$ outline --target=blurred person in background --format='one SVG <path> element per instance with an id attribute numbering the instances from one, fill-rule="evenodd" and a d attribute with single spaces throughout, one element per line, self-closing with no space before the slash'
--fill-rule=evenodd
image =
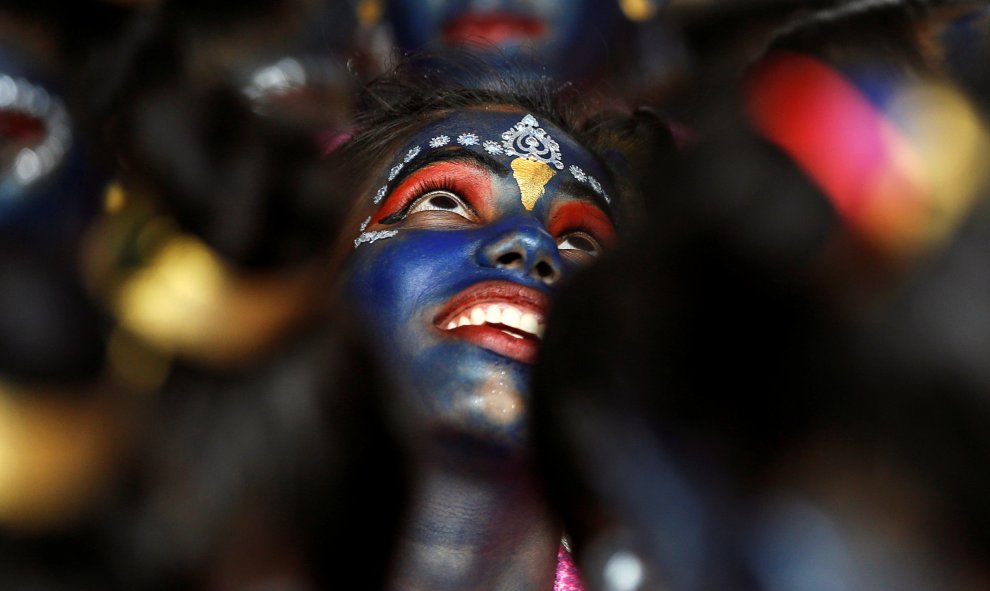
<path id="1" fill-rule="evenodd" d="M 395 48 L 406 54 L 427 51 L 464 51 L 480 57 L 493 66 L 516 76 L 544 76 L 585 89 L 609 86 L 612 93 L 640 93 L 645 87 L 662 83 L 679 64 L 675 40 L 661 24 L 657 16 L 665 0 L 554 1 L 508 0 L 485 1 L 469 0 L 359 0 L 356 6 L 370 52 L 386 62 Z"/>
<path id="2" fill-rule="evenodd" d="M 584 80 L 600 77 L 609 57 L 610 43 L 617 39 L 622 24 L 622 16 L 618 2 L 534 2 L 514 0 L 493 2 L 459 1 L 388 0 L 384 6 L 384 13 L 397 45 L 405 50 L 418 51 L 461 48 L 469 50 L 507 68 L 527 68 L 537 75 L 546 74 L 565 80 Z"/>
<path id="3" fill-rule="evenodd" d="M 6 548 L 8 539 L 31 538 L 35 532 L 57 530 L 63 522 L 77 522 L 104 493 L 103 480 L 126 445 L 127 421 L 134 409 L 105 370 L 105 318 L 85 289 L 77 268 L 77 257 L 85 230 L 98 212 L 101 192 L 109 175 L 107 165 L 95 154 L 93 137 L 77 97 L 71 62 L 65 57 L 56 26 L 32 12 L 6 7 L 0 11 L 0 459 L 0 533 Z M 16 566 L 14 552 L 4 552 Z"/>
<path id="4" fill-rule="evenodd" d="M 980 426 L 986 420 L 990 387 L 981 358 L 989 347 L 986 269 L 986 131 L 975 105 L 983 100 L 957 88 L 918 34 L 937 32 L 958 7 L 864 2 L 801 17 L 774 37 L 730 108 L 712 109 L 701 139 L 676 166 L 650 168 L 643 180 L 651 232 L 633 238 L 579 280 L 558 301 L 534 384 L 534 432 L 552 495 L 561 508 L 590 589 L 910 589 L 981 588 L 986 585 L 987 482 L 980 469 L 990 448 Z M 572 343 L 587 344 L 577 355 Z"/>
<path id="5" fill-rule="evenodd" d="M 347 584 L 349 568 L 362 572 L 356 586 L 377 586 L 374 573 L 383 572 L 403 488 L 400 461 L 377 407 L 386 386 L 359 335 L 327 307 L 321 268 L 341 210 L 324 172 L 327 131 L 338 133 L 349 125 L 349 79 L 336 79 L 335 102 L 310 79 L 300 79 L 287 54 L 304 34 L 299 26 L 314 7 L 304 3 L 265 3 L 197 9 L 183 2 L 113 6 L 85 2 L 59 11 L 43 5 L 11 7 L 4 51 L 8 163 L 2 217 L 0 405 L 0 588 L 87 589 L 241 588 L 260 584 L 313 590 Z M 98 149 L 92 162 L 75 165 L 87 134 Z M 85 182 L 97 169 L 114 169 L 114 184 L 105 173 L 90 192 Z M 43 66 L 59 64 L 63 87 Z M 264 70 L 274 55 L 279 68 Z M 318 111 L 307 100 L 325 103 Z"/>

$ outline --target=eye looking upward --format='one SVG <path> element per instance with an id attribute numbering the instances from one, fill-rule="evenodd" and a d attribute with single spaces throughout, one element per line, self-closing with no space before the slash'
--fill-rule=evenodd
<path id="1" fill-rule="evenodd" d="M 578 256 L 585 255 L 593 257 L 598 257 L 602 252 L 602 246 L 593 238 L 587 234 L 579 231 L 567 234 L 559 238 L 557 242 L 559 251 L 566 256 Z M 574 251 L 572 254 L 564 251 Z"/>
<path id="2" fill-rule="evenodd" d="M 476 216 L 469 206 L 467 206 L 462 199 L 453 192 L 443 189 L 429 191 L 425 194 L 414 201 L 408 211 L 407 215 L 412 215 L 420 212 L 431 211 L 436 211 L 449 212 L 460 216 L 469 220 L 475 220 Z"/>
<path id="3" fill-rule="evenodd" d="M 561 256 L 576 263 L 586 263 L 601 255 L 614 242 L 615 236 L 614 226 L 604 211 L 597 205 L 584 199 L 566 199 L 552 209 L 547 225 L 549 232 L 555 237 Z"/>

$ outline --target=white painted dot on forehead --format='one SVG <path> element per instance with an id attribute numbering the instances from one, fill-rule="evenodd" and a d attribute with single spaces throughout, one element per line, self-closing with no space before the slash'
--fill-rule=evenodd
<path id="1" fill-rule="evenodd" d="M 439 148 L 445 146 L 449 144 L 450 140 L 449 136 L 445 135 L 441 135 L 431 139 L 429 142 L 429 146 L 432 148 Z"/>
<path id="2" fill-rule="evenodd" d="M 461 145 L 466 146 L 473 146 L 479 144 L 479 136 L 472 132 L 460 134 L 457 138 L 457 142 Z"/>
<path id="3" fill-rule="evenodd" d="M 500 144 L 496 142 L 488 140 L 490 141 L 485 141 L 483 147 L 489 154 L 494 155 L 502 155 L 504 152 Z"/>
<path id="4" fill-rule="evenodd" d="M 569 167 L 569 171 L 574 178 L 579 182 L 587 184 L 591 187 L 593 191 L 603 197 L 607 203 L 611 204 L 611 199 L 607 193 L 604 190 L 600 182 L 592 176 L 587 174 L 578 166 L 573 165 Z"/>
<path id="5" fill-rule="evenodd" d="M 405 164 L 401 162 L 400 163 L 391 168 L 387 178 L 389 182 L 393 181 L 401 171 Z"/>

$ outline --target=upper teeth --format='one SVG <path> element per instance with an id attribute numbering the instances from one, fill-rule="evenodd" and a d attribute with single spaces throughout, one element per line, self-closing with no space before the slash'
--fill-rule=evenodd
<path id="1" fill-rule="evenodd" d="M 540 316 L 508 304 L 482 304 L 461 312 L 460 316 L 450 321 L 446 327 L 448 331 L 460 326 L 471 325 L 500 324 L 542 338 L 544 327 Z"/>

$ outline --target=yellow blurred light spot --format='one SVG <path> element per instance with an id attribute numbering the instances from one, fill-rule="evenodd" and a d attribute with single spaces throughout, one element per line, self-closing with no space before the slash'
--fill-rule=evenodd
<path id="1" fill-rule="evenodd" d="M 243 273 L 229 266 L 199 238 L 183 232 L 174 218 L 155 211 L 150 201 L 132 193 L 126 196 L 119 214 L 106 216 L 94 229 L 86 249 L 83 266 L 88 286 L 114 314 L 119 325 L 108 343 L 109 366 L 115 378 L 130 389 L 142 392 L 156 391 L 167 376 L 174 356 L 227 366 L 246 362 L 271 345 L 303 314 L 312 308 L 321 292 L 314 291 L 317 284 L 322 286 L 323 270 L 314 265 L 277 273 Z"/>
<path id="2" fill-rule="evenodd" d="M 118 376 L 131 387 L 155 389 L 157 381 L 164 378 L 168 370 L 168 358 L 173 355 L 224 365 L 243 363 L 270 345 L 307 308 L 315 277 L 307 271 L 266 276 L 258 275 L 243 276 L 228 268 L 213 251 L 195 237 L 177 234 L 170 237 L 142 268 L 123 280 L 112 299 L 113 307 L 122 330 L 111 343 L 110 360 Z M 130 341 L 131 334 L 139 342 Z"/>
<path id="3" fill-rule="evenodd" d="M 359 0 L 357 7 L 357 16 L 359 23 L 363 26 L 372 26 L 379 22 L 383 14 L 383 9 L 382 0 Z"/>
<path id="4" fill-rule="evenodd" d="M 943 241 L 953 232 L 968 212 L 979 190 L 987 180 L 989 167 L 984 164 L 990 145 L 985 128 L 975 110 L 959 93 L 948 86 L 929 84 L 912 88 L 898 96 L 892 105 L 891 113 L 909 138 L 916 158 L 912 165 L 924 182 L 926 189 L 922 220 L 916 227 L 917 237 L 924 245 L 933 245 Z"/>
<path id="5" fill-rule="evenodd" d="M 657 0 L 620 0 L 620 6 L 626 17 L 635 22 L 645 21 L 653 17 L 656 13 L 658 9 Z"/>
<path id="6" fill-rule="evenodd" d="M 0 521 L 8 526 L 33 528 L 51 525 L 69 517 L 87 502 L 103 480 L 109 466 L 114 437 L 108 421 L 95 405 L 54 400 L 28 392 L 18 392 L 9 386 L 0 383 Z"/>
<path id="7" fill-rule="evenodd" d="M 224 288 L 224 269 L 214 254 L 198 240 L 187 236 L 176 236 L 166 244 L 145 269 L 138 272 L 125 284 L 119 297 L 118 310 L 122 324 L 165 351 L 171 351 L 198 340 L 200 334 L 209 324 L 211 314 Z"/>
<path id="8" fill-rule="evenodd" d="M 124 208 L 127 203 L 127 198 L 126 194 L 122 188 L 118 183 L 113 183 L 108 187 L 104 197 L 104 209 L 107 213 L 114 214 L 119 212 Z"/>

